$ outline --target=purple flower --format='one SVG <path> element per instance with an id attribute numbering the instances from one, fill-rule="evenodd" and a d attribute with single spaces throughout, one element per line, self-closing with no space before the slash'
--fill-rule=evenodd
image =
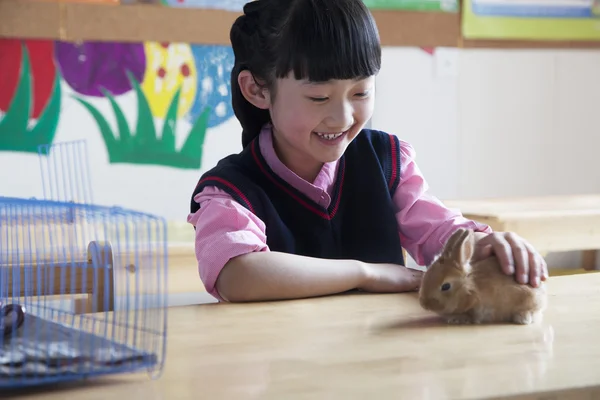
<path id="1" fill-rule="evenodd" d="M 142 81 L 146 65 L 146 61 L 143 43 L 123 43 L 85 42 L 80 44 L 63 42 L 55 42 L 55 59 L 63 78 L 73 90 L 82 95 L 102 97 L 101 89 L 105 89 L 113 95 L 120 95 L 132 89 L 127 77 L 126 71 L 130 71 L 138 81 Z"/>

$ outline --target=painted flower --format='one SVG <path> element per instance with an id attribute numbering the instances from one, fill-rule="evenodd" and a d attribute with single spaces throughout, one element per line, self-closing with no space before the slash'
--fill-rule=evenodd
<path id="1" fill-rule="evenodd" d="M 113 95 L 120 95 L 132 89 L 126 73 L 130 71 L 139 82 L 143 79 L 146 63 L 143 43 L 123 43 L 89 42 L 79 43 L 57 42 L 55 48 L 55 58 L 63 78 L 75 92 L 83 95 L 100 97 L 104 96 L 102 89 L 106 90 Z"/>
<path id="2" fill-rule="evenodd" d="M 0 120 L 0 151 L 34 153 L 38 152 L 38 146 L 52 143 L 55 137 L 61 108 L 61 90 L 60 77 L 54 65 L 53 58 L 53 42 L 46 40 L 14 40 L 0 40 L 0 108 L 2 114 Z"/>
<path id="3" fill-rule="evenodd" d="M 164 118 L 176 92 L 180 89 L 177 116 L 181 117 L 189 111 L 193 103 L 197 88 L 197 74 L 192 53 L 189 44 L 146 42 L 144 46 L 147 62 L 142 88 L 143 92 L 147 99 L 153 116 Z"/>
<path id="4" fill-rule="evenodd" d="M 191 48 L 195 61 L 196 68 L 198 75 L 198 88 L 194 103 L 188 116 L 193 120 L 197 119 L 202 113 L 206 107 L 210 107 L 211 111 L 208 123 L 208 127 L 213 127 L 222 123 L 233 116 L 233 111 L 231 105 L 231 97 L 230 74 L 234 64 L 234 55 L 231 46 L 211 45 L 192 45 Z"/>
<path id="5" fill-rule="evenodd" d="M 22 63 L 22 51 L 24 46 L 28 53 L 30 62 L 30 74 L 32 87 L 30 100 L 32 108 L 29 117 L 36 119 L 40 116 L 49 100 L 54 84 L 56 71 L 53 56 L 54 41 L 48 40 L 34 40 L 0 39 L 0 110 L 4 112 L 8 111 L 18 86 Z"/>

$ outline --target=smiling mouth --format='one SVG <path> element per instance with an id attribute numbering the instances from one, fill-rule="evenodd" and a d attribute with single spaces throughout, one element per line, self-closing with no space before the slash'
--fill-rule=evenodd
<path id="1" fill-rule="evenodd" d="M 326 140 L 333 140 L 338 138 L 343 135 L 347 133 L 349 131 L 345 131 L 343 132 L 332 133 L 330 132 L 312 132 L 314 133 L 321 138 L 325 139 Z"/>

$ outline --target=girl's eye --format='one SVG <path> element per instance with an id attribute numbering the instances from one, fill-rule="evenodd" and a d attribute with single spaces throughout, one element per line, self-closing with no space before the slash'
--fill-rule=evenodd
<path id="1" fill-rule="evenodd" d="M 309 97 L 309 99 L 315 102 L 322 102 L 327 100 L 327 98 L 326 97 L 320 98 L 322 97 Z"/>
<path id="2" fill-rule="evenodd" d="M 360 92 L 362 93 L 357 93 L 356 96 L 361 97 L 365 97 L 370 93 L 366 92 Z"/>

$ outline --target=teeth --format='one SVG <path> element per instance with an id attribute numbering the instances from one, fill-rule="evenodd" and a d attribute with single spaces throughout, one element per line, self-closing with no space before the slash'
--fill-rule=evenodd
<path id="1" fill-rule="evenodd" d="M 327 140 L 331 140 L 335 139 L 339 137 L 343 134 L 343 132 L 339 133 L 324 133 L 314 132 L 319 136 Z"/>

